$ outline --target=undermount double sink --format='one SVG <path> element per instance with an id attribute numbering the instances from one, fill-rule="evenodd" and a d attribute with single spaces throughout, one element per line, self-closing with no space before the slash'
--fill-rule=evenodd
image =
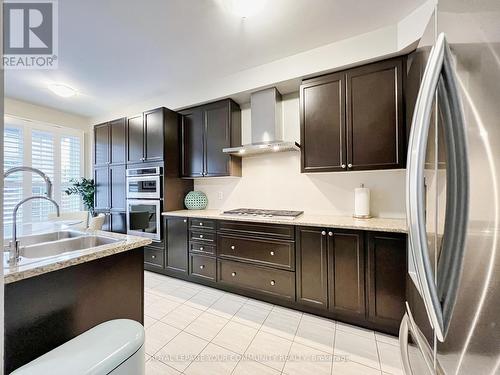
<path id="1" fill-rule="evenodd" d="M 91 234 L 89 233 L 71 230 L 59 231 L 26 236 L 19 238 L 20 256 L 22 257 L 16 265 L 21 265 L 41 261 L 45 259 L 65 255 L 68 253 L 93 248 L 98 246 L 110 244 L 119 242 L 123 240 L 100 235 Z M 4 251 L 8 259 L 9 248 L 5 246 Z M 9 267 L 8 263 L 4 267 Z"/>

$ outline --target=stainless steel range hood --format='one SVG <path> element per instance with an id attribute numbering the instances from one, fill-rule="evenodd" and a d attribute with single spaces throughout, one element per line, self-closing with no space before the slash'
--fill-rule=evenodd
<path id="1" fill-rule="evenodd" d="M 287 142 L 283 141 L 283 133 L 282 110 L 281 95 L 275 87 L 263 90 L 251 94 L 251 143 L 238 147 L 228 148 L 224 148 L 222 152 L 242 156 L 246 156 L 256 154 L 289 151 L 299 151 L 299 144 L 295 142 Z"/>

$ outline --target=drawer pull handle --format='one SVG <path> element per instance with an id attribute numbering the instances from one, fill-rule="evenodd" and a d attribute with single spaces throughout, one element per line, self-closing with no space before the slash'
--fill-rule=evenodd
<path id="1" fill-rule="evenodd" d="M 198 249 L 201 251 L 205 250 L 204 249 L 204 247 L 202 246 Z"/>
<path id="2" fill-rule="evenodd" d="M 328 232 L 328 235 L 331 237 L 333 237 L 333 232 Z"/>
<path id="3" fill-rule="evenodd" d="M 271 280 L 270 283 L 271 286 L 274 286 L 276 284 L 275 280 Z"/>
<path id="4" fill-rule="evenodd" d="M 321 235 L 325 236 L 326 235 L 326 231 L 322 231 L 321 234 Z"/>
<path id="5" fill-rule="evenodd" d="M 233 246 L 232 244 L 231 249 L 234 250 L 235 248 L 234 244 Z"/>
<path id="6" fill-rule="evenodd" d="M 203 226 L 203 223 L 201 222 L 200 221 L 199 226 Z"/>
<path id="7" fill-rule="evenodd" d="M 205 265 L 200 265 L 199 267 L 202 271 L 205 267 Z"/>
<path id="8" fill-rule="evenodd" d="M 186 223 L 187 221 L 187 219 L 184 219 L 183 222 Z"/>
<path id="9" fill-rule="evenodd" d="M 270 255 L 273 256 L 275 255 L 275 252 L 274 251 L 270 251 Z"/>
<path id="10" fill-rule="evenodd" d="M 154 259 L 157 257 L 154 255 L 152 255 L 151 258 Z"/>
<path id="11" fill-rule="evenodd" d="M 203 235 L 201 234 L 200 233 L 199 238 L 203 238 Z"/>
<path id="12" fill-rule="evenodd" d="M 236 275 L 236 272 L 232 272 L 231 275 L 233 277 L 237 276 Z"/>

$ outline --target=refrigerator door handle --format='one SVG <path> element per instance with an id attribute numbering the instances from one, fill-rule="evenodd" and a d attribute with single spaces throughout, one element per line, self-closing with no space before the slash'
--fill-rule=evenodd
<path id="1" fill-rule="evenodd" d="M 404 375 L 423 375 L 421 374 L 414 374 L 410 365 L 408 345 L 409 345 L 409 333 L 413 339 L 414 343 L 421 354 L 423 358 L 430 375 L 444 375 L 444 372 L 438 363 L 434 364 L 433 357 L 433 352 L 425 337 L 416 324 L 414 320 L 410 309 L 407 302 L 406 305 L 406 312 L 401 322 L 399 332 L 399 343 Z"/>
<path id="2" fill-rule="evenodd" d="M 444 34 L 440 34 L 430 54 L 417 101 L 411 129 L 406 180 L 407 193 L 406 198 L 407 219 L 409 230 L 409 257 L 415 267 L 415 275 L 418 281 L 418 289 L 422 297 L 432 326 L 439 341 L 443 342 L 447 332 L 456 298 L 459 278 L 461 272 L 463 255 L 465 248 L 465 235 L 468 216 L 468 171 L 465 129 L 462 109 L 452 63 L 451 52 L 445 38 Z M 439 291 L 429 255 L 425 219 L 424 169 L 426 149 L 434 98 L 439 85 L 439 98 L 445 119 L 444 123 L 447 160 L 446 176 L 448 185 L 445 226 L 441 256 L 438 268 Z"/>
<path id="3" fill-rule="evenodd" d="M 424 172 L 426 149 L 433 103 L 443 64 L 445 45 L 444 35 L 440 34 L 430 53 L 417 99 L 412 122 L 407 161 L 406 186 L 406 209 L 409 239 L 410 259 L 414 261 L 416 275 L 420 287 L 419 290 L 424 302 L 431 324 L 440 340 L 443 341 L 443 322 L 440 303 L 432 276 L 432 268 L 427 248 L 427 237 L 425 225 L 424 200 Z"/>

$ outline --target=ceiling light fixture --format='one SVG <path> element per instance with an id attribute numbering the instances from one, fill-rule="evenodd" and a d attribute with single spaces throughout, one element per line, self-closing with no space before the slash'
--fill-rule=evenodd
<path id="1" fill-rule="evenodd" d="M 222 0 L 224 6 L 228 11 L 237 15 L 243 18 L 251 17 L 261 11 L 265 4 L 267 0 Z"/>
<path id="2" fill-rule="evenodd" d="M 64 84 L 49 84 L 48 86 L 49 90 L 50 90 L 57 95 L 62 97 L 67 98 L 77 95 L 77 91 L 71 87 Z"/>

